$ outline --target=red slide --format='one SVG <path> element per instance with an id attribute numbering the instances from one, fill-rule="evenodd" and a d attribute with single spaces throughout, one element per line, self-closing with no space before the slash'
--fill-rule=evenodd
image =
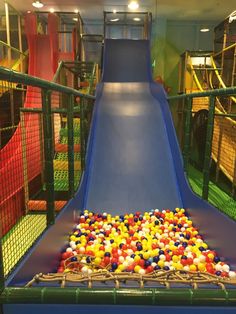
<path id="1" fill-rule="evenodd" d="M 0 216 L 2 232 L 4 234 L 8 231 L 23 214 L 25 206 L 25 200 L 24 177 L 27 182 L 32 182 L 32 180 L 39 176 L 42 170 L 42 165 L 40 151 L 39 114 L 26 114 L 24 121 L 24 129 L 20 124 L 9 142 L 0 152 Z M 29 55 L 29 63 L 28 74 L 51 81 L 52 81 L 58 62 L 58 20 L 57 16 L 53 14 L 49 14 L 48 19 L 48 35 L 37 34 L 37 17 L 32 13 L 28 13 L 25 18 L 25 29 L 28 41 Z M 41 96 L 39 88 L 28 87 L 25 100 L 24 107 L 30 107 L 34 108 L 41 107 Z M 23 159 L 27 166 L 23 169 Z M 23 138 L 26 145 L 22 145 Z"/>

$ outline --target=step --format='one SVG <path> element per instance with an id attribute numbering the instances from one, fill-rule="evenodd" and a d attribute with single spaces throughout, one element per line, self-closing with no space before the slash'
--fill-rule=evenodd
<path id="1" fill-rule="evenodd" d="M 55 146 L 55 151 L 58 153 L 67 153 L 68 151 L 68 145 L 66 144 L 57 143 Z M 80 151 L 80 144 L 75 144 L 74 147 L 74 151 L 75 153 L 79 153 Z"/>
<path id="2" fill-rule="evenodd" d="M 46 201 L 44 200 L 31 200 L 27 202 L 27 207 L 29 211 L 46 211 Z M 67 201 L 56 201 L 54 202 L 55 206 L 55 211 L 59 211 L 66 205 Z"/>
<path id="3" fill-rule="evenodd" d="M 67 170 L 68 172 L 68 161 L 60 160 L 54 160 L 53 163 L 54 167 L 54 171 L 57 170 Z M 81 165 L 80 161 L 75 161 L 74 164 L 74 170 L 77 171 L 81 170 Z"/>

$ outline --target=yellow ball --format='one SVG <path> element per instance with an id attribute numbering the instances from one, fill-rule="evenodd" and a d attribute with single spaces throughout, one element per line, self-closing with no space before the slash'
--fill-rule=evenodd
<path id="1" fill-rule="evenodd" d="M 159 260 L 158 262 L 158 266 L 162 268 L 164 267 L 164 261 L 163 260 Z"/>
<path id="2" fill-rule="evenodd" d="M 183 269 L 183 265 L 182 264 L 178 262 L 177 264 L 176 262 L 176 267 L 175 265 L 176 270 L 182 270 Z"/>
<path id="3" fill-rule="evenodd" d="M 94 260 L 94 264 L 96 265 L 100 265 L 101 261 L 101 258 L 100 257 L 96 257 Z"/>
<path id="4" fill-rule="evenodd" d="M 142 258 L 138 255 L 137 254 L 134 258 L 134 261 L 137 262 Z"/>
<path id="5" fill-rule="evenodd" d="M 149 252 L 145 252 L 144 254 L 143 252 L 143 257 L 144 259 L 148 259 L 150 256 Z"/>
<path id="6" fill-rule="evenodd" d="M 189 266 L 190 271 L 196 271 L 197 269 L 196 265 L 193 264 Z"/>
<path id="7" fill-rule="evenodd" d="M 179 257 L 180 256 L 174 255 L 172 256 L 172 260 L 175 264 L 176 263 L 180 260 Z"/>
<path id="8" fill-rule="evenodd" d="M 139 270 L 142 268 L 138 265 L 137 264 L 134 268 L 134 271 L 137 273 L 139 273 Z"/>
<path id="9" fill-rule="evenodd" d="M 206 267 L 205 269 L 205 263 L 199 263 L 197 266 L 199 271 L 205 271 Z"/>

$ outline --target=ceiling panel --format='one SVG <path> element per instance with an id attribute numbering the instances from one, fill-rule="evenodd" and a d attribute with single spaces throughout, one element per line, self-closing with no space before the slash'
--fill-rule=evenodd
<path id="1" fill-rule="evenodd" d="M 236 10 L 236 0 L 209 0 L 205 1 L 193 0 L 139 0 L 140 7 L 140 11 L 151 11 L 154 17 L 159 16 L 169 19 L 192 20 L 222 20 L 228 16 L 232 11 Z M 103 10 L 107 11 L 115 9 L 118 11 L 128 11 L 127 5 L 129 0 L 68 0 L 64 1 L 60 0 L 41 0 L 45 5 L 43 10 L 48 10 L 52 7 L 57 11 L 72 11 L 76 8 L 78 8 L 84 20 L 85 19 L 103 19 Z M 18 11 L 25 11 L 33 9 L 31 0 L 26 0 L 22 1 L 16 0 L 8 0 Z"/>

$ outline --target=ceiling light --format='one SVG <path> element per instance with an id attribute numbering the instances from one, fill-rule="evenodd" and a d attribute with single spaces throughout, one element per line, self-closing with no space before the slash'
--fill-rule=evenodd
<path id="1" fill-rule="evenodd" d="M 137 17 L 134 17 L 133 20 L 136 21 L 141 21 L 141 18 Z"/>
<path id="2" fill-rule="evenodd" d="M 202 32 L 209 32 L 211 30 L 209 28 L 205 27 L 204 27 L 199 30 Z"/>
<path id="3" fill-rule="evenodd" d="M 50 13 L 54 13 L 55 12 L 54 8 L 50 8 L 49 12 L 50 10 Z"/>
<path id="4" fill-rule="evenodd" d="M 76 18 L 72 18 L 74 19 L 72 20 L 77 22 L 78 20 L 78 18 L 74 17 Z"/>
<path id="5" fill-rule="evenodd" d="M 78 14 L 80 12 L 78 11 L 80 10 L 76 9 L 75 8 L 74 13 Z"/>
<path id="6" fill-rule="evenodd" d="M 119 18 L 113 18 L 115 19 L 110 19 L 111 22 L 115 22 L 119 21 Z"/>
<path id="7" fill-rule="evenodd" d="M 138 5 L 137 1 L 132 1 L 128 4 L 128 8 L 131 10 L 137 10 L 139 7 L 139 3 Z"/>
<path id="8" fill-rule="evenodd" d="M 118 13 L 117 12 L 114 8 L 113 13 L 114 14 Z"/>
<path id="9" fill-rule="evenodd" d="M 28 9 L 27 13 L 31 13 L 30 9 L 29 11 Z"/>
<path id="10" fill-rule="evenodd" d="M 45 5 L 43 3 L 37 0 L 38 1 L 34 1 L 32 4 L 32 6 L 36 7 L 37 8 L 41 8 Z"/>

